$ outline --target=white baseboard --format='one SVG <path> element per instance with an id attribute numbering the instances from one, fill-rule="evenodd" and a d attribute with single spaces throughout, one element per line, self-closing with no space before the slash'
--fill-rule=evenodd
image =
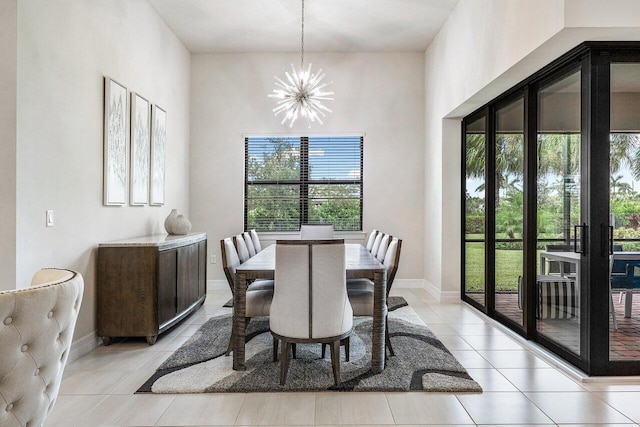
<path id="1" fill-rule="evenodd" d="M 393 284 L 394 288 L 404 288 L 421 289 L 425 289 L 425 279 L 395 279 Z"/>
<path id="2" fill-rule="evenodd" d="M 448 303 L 455 302 L 460 302 L 460 291 L 443 291 L 439 288 L 434 285 L 429 281 L 425 280 L 425 288 L 429 294 L 435 298 L 439 302 L 444 302 Z"/>
<path id="3" fill-rule="evenodd" d="M 99 344 L 99 340 L 97 336 L 96 331 L 90 333 L 72 342 L 72 343 L 67 363 L 70 363 L 74 361 L 87 354 L 96 348 Z"/>

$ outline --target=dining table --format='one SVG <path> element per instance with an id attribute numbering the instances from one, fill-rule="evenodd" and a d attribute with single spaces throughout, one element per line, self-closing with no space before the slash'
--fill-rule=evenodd
<path id="1" fill-rule="evenodd" d="M 374 374 L 384 371 L 385 355 L 386 299 L 387 294 L 386 283 L 386 270 L 382 263 L 360 244 L 345 244 L 346 270 L 347 279 L 365 278 L 372 280 L 374 287 L 374 292 L 371 363 L 371 369 Z M 245 359 L 245 330 L 246 292 L 248 284 L 257 279 L 274 279 L 275 273 L 275 244 L 268 246 L 237 267 L 234 292 L 233 327 L 234 338 L 233 343 L 233 370 L 246 370 Z"/>
<path id="2" fill-rule="evenodd" d="M 640 252 L 624 251 L 615 251 L 609 255 L 609 273 L 610 281 L 609 285 L 612 291 L 616 289 L 626 292 L 625 303 L 625 317 L 631 318 L 633 290 L 640 289 L 640 280 L 635 274 L 635 269 L 640 268 Z M 548 261 L 556 261 L 560 262 L 560 276 L 566 276 L 569 272 L 564 271 L 564 262 L 575 264 L 576 283 L 580 286 L 580 266 L 581 254 L 572 251 L 566 252 L 544 251 L 540 253 L 540 271 L 541 275 L 546 275 L 546 266 Z M 631 266 L 632 270 L 628 271 L 628 266 Z"/>

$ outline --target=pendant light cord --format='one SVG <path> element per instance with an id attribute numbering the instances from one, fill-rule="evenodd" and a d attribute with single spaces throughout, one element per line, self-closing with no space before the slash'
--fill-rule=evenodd
<path id="1" fill-rule="evenodd" d="M 302 0 L 302 5 L 301 34 L 301 70 L 303 69 L 304 61 L 304 0 Z"/>

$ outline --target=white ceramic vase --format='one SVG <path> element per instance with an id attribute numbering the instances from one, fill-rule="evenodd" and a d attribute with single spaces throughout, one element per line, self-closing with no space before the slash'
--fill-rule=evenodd
<path id="1" fill-rule="evenodd" d="M 172 226 L 174 221 L 178 217 L 179 213 L 177 209 L 172 209 L 170 213 L 167 217 L 164 222 L 164 227 L 168 234 L 173 234 L 172 230 Z"/>
<path id="2" fill-rule="evenodd" d="M 182 214 L 178 214 L 174 221 L 172 222 L 171 227 L 171 234 L 180 235 L 185 235 L 189 233 L 191 229 L 192 225 L 188 219 Z"/>

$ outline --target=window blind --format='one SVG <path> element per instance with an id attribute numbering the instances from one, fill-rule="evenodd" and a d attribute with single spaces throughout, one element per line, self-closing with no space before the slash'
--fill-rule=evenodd
<path id="1" fill-rule="evenodd" d="M 261 231 L 298 231 L 301 224 L 333 224 L 335 230 L 340 231 L 362 230 L 363 170 L 363 138 L 359 136 L 313 136 L 309 137 L 245 137 L 245 230 L 254 229 Z"/>

